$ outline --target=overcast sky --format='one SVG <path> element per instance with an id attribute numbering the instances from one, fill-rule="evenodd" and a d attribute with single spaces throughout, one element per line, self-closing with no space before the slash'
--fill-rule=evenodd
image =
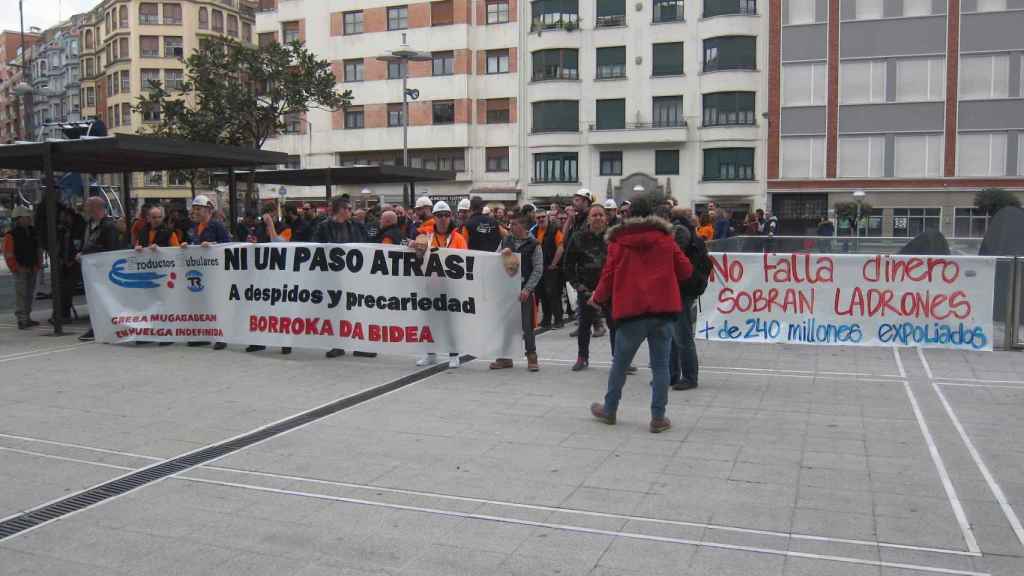
<path id="1" fill-rule="evenodd" d="M 66 19 L 75 14 L 85 12 L 98 4 L 100 0 L 23 0 L 24 16 L 24 24 L 26 32 L 34 25 L 44 30 L 56 24 L 62 19 Z M 20 29 L 18 5 L 18 0 L 0 0 L 0 29 L 16 31 Z"/>

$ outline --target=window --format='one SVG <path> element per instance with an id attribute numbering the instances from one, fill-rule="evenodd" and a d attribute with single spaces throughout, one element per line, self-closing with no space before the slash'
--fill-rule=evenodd
<path id="1" fill-rule="evenodd" d="M 882 61 L 849 61 L 840 63 L 840 87 L 839 91 L 841 104 L 880 103 L 886 100 L 885 82 L 886 78 L 886 63 Z"/>
<path id="2" fill-rule="evenodd" d="M 757 15 L 756 0 L 704 0 L 704 10 L 703 14 L 704 18 L 708 18 L 721 15 L 733 15 L 737 14 L 746 15 Z M 800 2 L 797 0 L 795 3 L 799 6 Z M 788 3 L 792 6 L 795 2 Z"/>
<path id="3" fill-rule="evenodd" d="M 287 44 L 294 42 L 301 42 L 300 22 L 296 21 L 282 23 L 282 38 L 284 43 Z"/>
<path id="4" fill-rule="evenodd" d="M 140 55 L 145 58 L 147 57 L 151 58 L 160 56 L 159 41 L 159 37 L 155 36 L 140 36 Z"/>
<path id="5" fill-rule="evenodd" d="M 845 136 L 839 135 L 838 168 L 839 177 L 882 177 L 884 172 L 884 158 L 885 136 Z"/>
<path id="6" fill-rule="evenodd" d="M 940 230 L 941 208 L 893 208 L 893 237 L 915 237 L 922 232 L 929 229 Z"/>
<path id="7" fill-rule="evenodd" d="M 852 18 L 858 20 L 873 19 L 878 19 L 883 17 L 883 0 L 852 0 L 853 10 L 854 14 Z"/>
<path id="8" fill-rule="evenodd" d="M 573 183 L 578 182 L 578 154 L 574 152 L 570 153 L 563 153 L 540 153 L 534 154 L 534 172 L 533 181 L 537 183 Z"/>
<path id="9" fill-rule="evenodd" d="M 1002 11 L 1007 9 L 1007 0 L 976 0 L 976 6 L 975 11 L 978 12 Z"/>
<path id="10" fill-rule="evenodd" d="M 668 127 L 680 127 L 685 125 L 683 109 L 683 95 L 676 96 L 662 96 L 653 98 L 652 125 L 659 128 Z"/>
<path id="11" fill-rule="evenodd" d="M 182 37 L 170 36 L 164 36 L 164 56 L 167 58 L 183 58 L 184 51 L 183 48 Z"/>
<path id="12" fill-rule="evenodd" d="M 117 126 L 118 124 L 119 116 L 114 114 L 112 107 L 107 107 L 106 121 L 109 126 Z M 37 123 L 41 123 L 45 121 L 43 118 L 37 118 Z"/>
<path id="13" fill-rule="evenodd" d="M 364 80 L 364 59 L 358 59 L 344 60 L 344 82 L 359 82 Z"/>
<path id="14" fill-rule="evenodd" d="M 124 126 L 130 126 L 132 122 L 131 117 L 131 105 L 127 103 L 121 104 L 121 124 Z"/>
<path id="15" fill-rule="evenodd" d="M 186 172 L 179 170 L 173 170 L 168 172 L 168 186 L 186 186 L 188 183 L 187 176 Z"/>
<path id="16" fill-rule="evenodd" d="M 153 89 L 152 83 L 155 82 L 159 83 L 161 80 L 161 74 L 159 69 L 141 69 L 141 86 L 143 91 L 148 91 Z"/>
<path id="17" fill-rule="evenodd" d="M 684 73 L 683 68 L 683 42 L 676 43 L 657 43 L 653 44 L 653 76 L 662 76 L 681 75 Z"/>
<path id="18" fill-rule="evenodd" d="M 679 175 L 679 150 L 655 150 L 655 175 Z"/>
<path id="19" fill-rule="evenodd" d="M 205 30 L 209 28 L 209 16 L 207 8 L 201 6 L 198 13 L 198 25 L 199 29 Z"/>
<path id="20" fill-rule="evenodd" d="M 704 40 L 704 71 L 729 70 L 735 70 L 739 69 L 752 70 L 756 69 L 756 38 L 744 36 L 724 36 Z"/>
<path id="21" fill-rule="evenodd" d="M 492 74 L 509 73 L 510 55 L 508 48 L 501 50 L 488 50 L 486 53 L 486 74 Z"/>
<path id="22" fill-rule="evenodd" d="M 127 69 L 120 72 L 120 84 L 122 93 L 130 93 L 131 91 L 130 73 Z"/>
<path id="23" fill-rule="evenodd" d="M 930 135 L 894 135 L 894 177 L 938 177 L 942 176 L 944 149 L 944 138 L 942 134 L 934 134 Z"/>
<path id="24" fill-rule="evenodd" d="M 276 42 L 276 32 L 266 32 L 264 33 L 259 33 L 257 39 L 258 37 L 258 46 L 265 47 Z"/>
<path id="25" fill-rule="evenodd" d="M 128 11 L 127 6 L 122 5 L 119 9 L 118 14 L 119 28 L 128 28 L 129 24 Z"/>
<path id="26" fill-rule="evenodd" d="M 84 40 L 84 45 L 85 49 L 94 49 L 93 34 L 92 30 L 86 30 Z"/>
<path id="27" fill-rule="evenodd" d="M 388 121 L 388 127 L 399 127 L 403 125 L 403 105 L 400 103 L 392 103 L 387 105 Z"/>
<path id="28" fill-rule="evenodd" d="M 509 98 L 500 98 L 498 99 L 488 99 L 486 102 L 486 124 L 501 124 L 510 122 L 510 115 L 511 103 Z"/>
<path id="29" fill-rule="evenodd" d="M 486 172 L 509 172 L 509 147 L 488 147 L 485 152 L 486 158 Z"/>
<path id="30" fill-rule="evenodd" d="M 252 25 L 247 22 L 242 22 L 242 40 L 246 43 L 251 43 L 252 39 Z"/>
<path id="31" fill-rule="evenodd" d="M 343 23 L 344 35 L 352 35 L 364 33 L 363 32 L 364 15 L 362 11 L 355 11 L 353 12 L 345 12 L 343 15 Z"/>
<path id="32" fill-rule="evenodd" d="M 445 101 L 436 101 L 432 103 L 432 123 L 436 125 L 449 124 L 453 124 L 455 121 L 455 106 L 454 101 L 449 100 Z"/>
<path id="33" fill-rule="evenodd" d="M 96 103 L 96 96 L 95 87 L 87 87 L 85 90 L 85 98 L 87 107 L 95 107 Z"/>
<path id="34" fill-rule="evenodd" d="M 896 77 L 895 100 L 899 102 L 912 101 L 930 101 L 943 100 L 945 96 L 946 73 L 945 58 L 938 58 L 896 60 Z"/>
<path id="35" fill-rule="evenodd" d="M 625 99 L 608 99 L 606 100 L 596 100 L 596 130 L 621 130 L 625 128 Z"/>
<path id="36" fill-rule="evenodd" d="M 985 235 L 990 218 L 989 215 L 974 207 L 954 208 L 954 237 L 961 238 L 981 238 Z"/>
<path id="37" fill-rule="evenodd" d="M 825 173 L 825 137 L 783 137 L 780 144 L 781 160 L 781 174 L 782 178 L 794 179 L 799 178 L 823 178 Z"/>
<path id="38" fill-rule="evenodd" d="M 139 24 L 159 24 L 159 7 L 157 4 L 149 3 L 141 3 L 139 6 Z"/>
<path id="39" fill-rule="evenodd" d="M 163 185 L 163 172 L 159 171 L 149 171 L 144 173 L 144 186 L 149 187 L 158 187 Z"/>
<path id="40" fill-rule="evenodd" d="M 755 125 L 755 92 L 721 92 L 703 95 L 703 118 L 704 126 L 739 125 Z"/>
<path id="41" fill-rule="evenodd" d="M 453 24 L 453 5 L 452 0 L 441 0 L 439 1 L 431 2 L 431 26 L 440 26 Z"/>
<path id="42" fill-rule="evenodd" d="M 783 106 L 806 106 L 810 105 L 819 106 L 825 105 L 827 92 L 826 63 L 814 63 L 788 64 L 782 65 L 782 100 Z"/>
<path id="43" fill-rule="evenodd" d="M 924 16 L 931 15 L 933 12 L 932 0 L 903 0 L 902 12 L 902 16 L 906 17 L 917 16 Z"/>
<path id="44" fill-rule="evenodd" d="M 509 22 L 509 4 L 508 0 L 486 0 L 486 24 L 497 24 Z"/>
<path id="45" fill-rule="evenodd" d="M 284 134 L 297 134 L 301 133 L 302 121 L 303 123 L 301 113 L 297 112 L 288 112 L 283 115 L 283 122 L 284 126 L 283 131 Z"/>
<path id="46" fill-rule="evenodd" d="M 707 181 L 728 180 L 754 180 L 754 148 L 722 148 L 704 150 L 704 172 L 703 179 Z"/>
<path id="47" fill-rule="evenodd" d="M 548 50 L 538 50 L 533 53 L 533 81 L 550 80 L 578 80 L 578 49 L 550 49 Z"/>
<path id="48" fill-rule="evenodd" d="M 578 0 L 533 0 L 531 7 L 531 15 L 534 28 L 546 29 L 574 27 L 578 24 Z"/>
<path id="49" fill-rule="evenodd" d="M 454 52 L 450 51 L 445 52 L 437 52 L 433 53 L 432 76 L 438 76 L 450 75 L 454 74 Z"/>
<path id="50" fill-rule="evenodd" d="M 617 47 L 611 47 L 597 48 L 597 79 L 626 78 L 626 49 L 624 45 Z"/>
<path id="51" fill-rule="evenodd" d="M 959 90 L 961 99 L 981 99 L 1004 98 L 1009 96 L 1010 57 L 1006 54 L 1000 55 L 961 56 L 960 75 L 960 86 Z"/>
<path id="52" fill-rule="evenodd" d="M 388 79 L 401 79 L 404 74 L 406 66 L 405 62 L 388 62 Z"/>
<path id="53" fill-rule="evenodd" d="M 408 28 L 408 7 L 406 6 L 387 7 L 388 26 L 388 30 L 403 30 Z"/>
<path id="54" fill-rule="evenodd" d="M 129 38 L 120 38 L 118 41 L 118 54 L 117 58 L 122 60 L 126 60 L 130 58 L 129 45 Z"/>
<path id="55" fill-rule="evenodd" d="M 653 22 L 660 22 L 682 21 L 684 18 L 684 5 L 683 0 L 654 0 L 653 5 Z"/>
<path id="56" fill-rule="evenodd" d="M 1006 176 L 1007 138 L 1007 133 L 959 133 L 957 141 L 958 152 L 957 156 L 959 176 Z"/>
<path id="57" fill-rule="evenodd" d="M 104 29 L 104 33 L 107 34 L 110 32 L 111 28 L 111 15 L 108 11 L 105 16 Z"/>
<path id="58" fill-rule="evenodd" d="M 416 168 L 421 168 L 435 170 L 451 170 L 457 172 L 465 172 L 465 166 L 464 149 L 459 148 L 457 149 L 425 150 L 418 150 L 410 152 L 410 166 Z M 398 157 L 394 163 L 400 165 L 402 160 Z M 384 161 L 385 164 L 390 164 L 390 161 Z"/>
<path id="59" fill-rule="evenodd" d="M 277 10 L 277 0 L 259 0 L 256 12 L 271 12 Z"/>
<path id="60" fill-rule="evenodd" d="M 180 25 L 182 22 L 182 8 L 180 4 L 163 4 L 163 23 L 166 25 Z"/>
<path id="61" fill-rule="evenodd" d="M 174 69 L 168 69 L 164 71 L 165 83 L 169 91 L 171 90 L 181 91 L 184 87 L 184 76 L 182 70 Z"/>
<path id="62" fill-rule="evenodd" d="M 354 106 L 349 108 L 345 111 L 344 122 L 344 127 L 347 129 L 360 129 L 364 128 L 364 111 L 362 106 Z"/>
<path id="63" fill-rule="evenodd" d="M 603 176 L 609 176 L 622 175 L 622 161 L 623 153 L 620 151 L 601 151 L 599 157 L 599 174 Z"/>
<path id="64" fill-rule="evenodd" d="M 550 101 L 534 102 L 532 106 L 532 129 L 533 133 L 554 132 L 579 132 L 578 100 L 554 100 Z"/>
<path id="65" fill-rule="evenodd" d="M 290 170 L 301 169 L 301 156 L 297 155 L 289 155 L 286 159 L 285 163 L 280 165 L 280 168 L 283 169 Z"/>
<path id="66" fill-rule="evenodd" d="M 238 39 L 239 33 L 239 23 L 238 18 L 234 15 L 229 14 L 227 18 L 227 35 Z"/>
<path id="67" fill-rule="evenodd" d="M 597 11 L 596 22 L 596 27 L 613 27 L 626 25 L 626 4 L 625 0 L 596 0 L 596 7 Z"/>
<path id="68" fill-rule="evenodd" d="M 224 21 L 223 14 L 221 11 L 214 9 L 216 10 L 212 10 L 212 30 L 216 32 L 223 32 L 224 28 Z"/>

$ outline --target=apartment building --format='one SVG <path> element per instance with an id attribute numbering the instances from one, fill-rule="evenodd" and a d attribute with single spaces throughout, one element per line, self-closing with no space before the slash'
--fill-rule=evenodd
<path id="1" fill-rule="evenodd" d="M 0 143 L 7 143 L 22 139 L 27 139 L 27 135 L 21 112 L 23 104 L 23 98 L 15 92 L 15 88 L 23 79 L 21 57 L 22 35 L 17 31 L 0 31 Z M 26 49 L 30 48 L 39 40 L 40 36 L 39 32 L 26 32 L 23 37 Z"/>
<path id="2" fill-rule="evenodd" d="M 409 105 L 410 166 L 456 170 L 456 181 L 429 185 L 430 194 L 441 197 L 478 194 L 491 201 L 543 201 L 569 197 L 583 185 L 600 197 L 625 197 L 637 186 L 669 192 L 686 203 L 700 204 L 712 199 L 744 210 L 761 203 L 764 162 L 767 45 L 759 29 L 764 25 L 755 0 L 533 0 L 447 0 L 402 4 L 381 0 L 261 0 L 256 29 L 260 42 L 299 40 L 320 57 L 331 60 L 341 89 L 352 89 L 354 106 L 345 112 L 310 111 L 305 117 L 290 119 L 288 132 L 268 142 L 267 148 L 292 154 L 298 167 L 318 167 L 371 162 L 402 163 L 401 64 L 377 58 L 403 45 L 431 56 L 427 60 L 408 64 L 409 87 L 418 91 L 418 99 Z M 400 187 L 385 187 L 372 191 L 390 200 L 401 199 Z M 321 195 L 320 190 L 289 190 L 288 194 Z"/>
<path id="3" fill-rule="evenodd" d="M 84 15 L 76 15 L 57 25 L 42 32 L 41 37 L 28 51 L 27 62 L 30 67 L 30 82 L 32 89 L 32 132 L 30 139 L 37 140 L 60 135 L 59 123 L 81 120 L 80 83 L 80 48 L 79 37 L 84 19 Z"/>
<path id="4" fill-rule="evenodd" d="M 81 95 L 84 116 L 102 118 L 110 133 L 143 133 L 147 124 L 159 121 L 158 109 L 141 113 L 133 110 L 139 98 L 151 86 L 150 81 L 160 81 L 165 88 L 173 90 L 184 82 L 184 60 L 208 36 L 226 36 L 248 44 L 253 41 L 254 10 L 247 2 L 238 0 L 176 0 L 172 2 L 150 2 L 138 0 L 104 0 L 86 15 L 81 38 L 81 68 L 82 72 Z M 191 197 L 191 188 L 184 174 L 173 172 L 150 172 L 133 176 L 132 193 L 134 197 L 168 199 Z"/>
<path id="5" fill-rule="evenodd" d="M 770 124 L 768 148 L 768 195 L 786 233 L 806 233 L 838 203 L 853 201 L 852 192 L 862 190 L 870 211 L 861 233 L 873 236 L 914 236 L 926 229 L 937 229 L 952 237 L 977 237 L 983 235 L 988 219 L 973 208 L 974 193 L 989 186 L 1024 191 L 1024 104 L 1022 86 L 1024 0 L 772 0 L 770 12 Z M 841 224 L 840 233 L 851 234 L 850 228 Z"/>

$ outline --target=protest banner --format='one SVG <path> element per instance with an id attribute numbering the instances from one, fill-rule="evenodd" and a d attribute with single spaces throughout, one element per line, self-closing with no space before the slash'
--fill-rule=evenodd
<path id="1" fill-rule="evenodd" d="M 522 352 L 518 273 L 511 278 L 498 254 L 460 250 L 432 250 L 421 259 L 409 248 L 366 244 L 228 244 L 213 246 L 99 253 L 82 257 L 82 266 L 92 324 L 98 341 L 112 343 L 136 340 L 159 341 L 202 341 L 407 354 L 459 352 L 484 357 L 518 357 Z"/>
<path id="2" fill-rule="evenodd" d="M 702 298 L 695 336 L 707 340 L 834 345 L 891 346 L 914 346 L 991 351 L 993 343 L 993 294 L 995 263 L 992 258 L 978 257 L 820 254 L 712 253 L 713 268 L 708 287 Z"/>

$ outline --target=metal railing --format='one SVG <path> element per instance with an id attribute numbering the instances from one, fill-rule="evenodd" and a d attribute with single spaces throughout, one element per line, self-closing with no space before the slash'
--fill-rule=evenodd
<path id="1" fill-rule="evenodd" d="M 603 131 L 626 130 L 644 130 L 674 128 L 682 128 L 687 126 L 685 120 L 681 119 L 675 122 L 626 122 L 619 126 L 610 127 L 604 126 L 599 126 L 597 122 L 588 123 L 589 131 Z"/>

